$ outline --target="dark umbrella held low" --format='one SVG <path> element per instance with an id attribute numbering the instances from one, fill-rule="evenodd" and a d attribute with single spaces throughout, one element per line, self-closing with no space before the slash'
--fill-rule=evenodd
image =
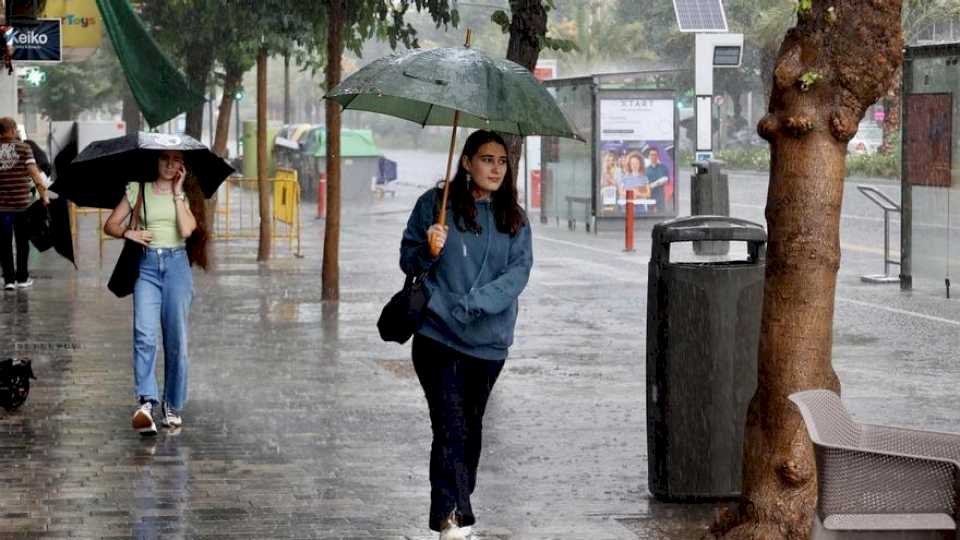
<path id="1" fill-rule="evenodd" d="M 141 132 L 91 143 L 72 161 L 66 171 L 58 171 L 58 179 L 50 189 L 81 207 L 114 208 L 124 195 L 127 183 L 134 181 L 154 181 L 157 175 L 156 163 L 158 153 L 165 150 L 175 150 L 183 152 L 187 171 L 198 178 L 202 191 L 207 198 L 212 197 L 222 183 L 235 170 L 224 160 L 215 154 L 205 145 L 190 136 Z"/>
<path id="2" fill-rule="evenodd" d="M 45 206 L 40 200 L 34 202 L 26 211 L 31 242 L 37 250 L 43 252 L 53 247 L 55 251 L 71 262 L 76 269 L 70 219 L 66 199 L 58 197 Z"/>

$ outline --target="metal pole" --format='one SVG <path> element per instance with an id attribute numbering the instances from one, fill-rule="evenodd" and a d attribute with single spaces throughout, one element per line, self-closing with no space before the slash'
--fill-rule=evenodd
<path id="1" fill-rule="evenodd" d="M 901 227 L 900 282 L 900 290 L 912 290 L 912 240 L 911 236 L 912 226 L 912 190 L 908 170 L 909 154 L 907 150 L 911 135 L 906 127 L 908 123 L 909 113 L 908 101 L 913 89 L 913 62 L 911 48 L 906 48 L 904 66 L 902 72 L 901 119 Z"/>
<path id="2" fill-rule="evenodd" d="M 634 252 L 634 194 L 633 190 L 627 190 L 626 193 L 625 220 L 625 252 Z"/>
<path id="3" fill-rule="evenodd" d="M 236 157 L 240 157 L 241 137 L 240 114 L 240 103 L 239 99 L 236 103 L 235 108 L 236 113 L 235 120 L 235 137 Z"/>
<path id="4" fill-rule="evenodd" d="M 890 245 L 889 236 L 889 211 L 884 208 L 884 275 L 889 277 L 889 263 L 890 259 L 889 254 Z"/>

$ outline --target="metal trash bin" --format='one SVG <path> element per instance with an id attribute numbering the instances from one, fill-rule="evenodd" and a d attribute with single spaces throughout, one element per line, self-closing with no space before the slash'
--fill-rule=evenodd
<path id="1" fill-rule="evenodd" d="M 741 491 L 743 433 L 748 405 L 757 385 L 757 357 L 765 271 L 766 234 L 762 225 L 726 216 L 695 216 L 674 219 L 654 226 L 648 286 L 646 353 L 647 427 L 649 490 L 658 500 L 689 501 L 736 497 Z M 705 240 L 746 241 L 749 260 L 714 262 L 670 262 L 670 244 Z"/>
<path id="2" fill-rule="evenodd" d="M 710 160 L 693 162 L 696 173 L 691 176 L 691 215 L 702 215 L 729 216 L 729 193 L 728 176 L 721 172 L 722 162 Z M 727 242 L 697 241 L 693 243 L 694 252 L 698 254 L 711 255 L 722 255 L 728 253 L 729 247 Z"/>

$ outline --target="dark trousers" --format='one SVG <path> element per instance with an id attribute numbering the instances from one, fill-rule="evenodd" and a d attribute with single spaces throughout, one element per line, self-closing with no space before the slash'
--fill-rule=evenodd
<path id="1" fill-rule="evenodd" d="M 474 491 L 481 450 L 482 420 L 489 395 L 505 361 L 489 361 L 465 355 L 426 337 L 416 335 L 413 340 L 412 353 L 414 367 L 428 402 L 433 436 L 430 460 L 431 501 L 429 525 L 432 530 L 439 531 L 444 520 L 454 511 L 460 526 L 468 526 L 476 523 L 469 498 Z"/>
<path id="2" fill-rule="evenodd" d="M 26 212 L 0 212 L 0 264 L 4 282 L 9 283 L 16 281 L 25 282 L 29 277 L 28 267 L 29 247 L 29 233 Z M 16 266 L 14 266 L 13 245 L 14 238 L 16 245 Z"/>

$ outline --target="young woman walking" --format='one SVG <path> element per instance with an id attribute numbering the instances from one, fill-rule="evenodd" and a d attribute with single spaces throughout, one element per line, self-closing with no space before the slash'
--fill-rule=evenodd
<path id="1" fill-rule="evenodd" d="M 468 137 L 450 187 L 446 220 L 452 227 L 438 225 L 442 188 L 432 189 L 418 199 L 402 237 L 400 266 L 407 275 L 423 275 L 431 295 L 424 323 L 413 338 L 412 360 L 429 407 L 433 438 L 430 459 L 431 504 L 428 525 L 440 534 L 441 540 L 460 540 L 470 536 L 475 519 L 470 498 L 476 486 L 481 449 L 482 421 L 487 401 L 511 347 L 518 310 L 518 298 L 527 282 L 532 265 L 531 231 L 524 212 L 517 202 L 517 192 L 510 169 L 505 142 L 494 132 L 476 131 Z M 430 243 L 444 247 L 436 259 L 431 254 Z"/>

